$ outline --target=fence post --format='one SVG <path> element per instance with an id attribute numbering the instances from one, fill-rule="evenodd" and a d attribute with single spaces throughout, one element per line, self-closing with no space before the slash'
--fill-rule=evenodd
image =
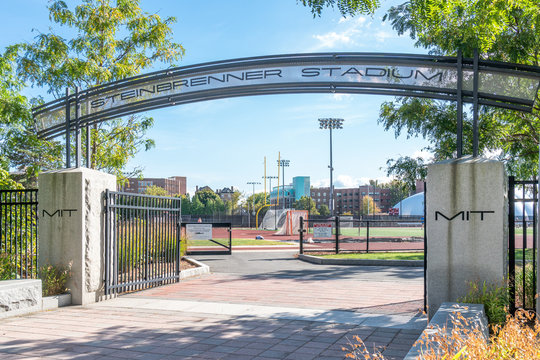
<path id="1" fill-rule="evenodd" d="M 336 230 L 335 239 L 335 253 L 338 254 L 339 252 L 339 224 L 340 226 L 339 220 L 339 216 L 336 216 L 335 219 L 335 226 Z"/>
<path id="2" fill-rule="evenodd" d="M 303 242 L 304 224 L 304 220 L 302 216 L 300 218 L 300 222 L 299 239 L 299 253 L 302 254 L 303 254 Z"/>
<path id="3" fill-rule="evenodd" d="M 424 204 L 423 208 L 424 214 L 424 252 L 424 271 L 423 275 L 424 289 L 424 311 L 426 314 L 428 310 L 427 303 L 427 266 L 428 262 L 427 253 L 428 242 L 427 235 L 427 195 L 428 197 L 426 183 L 424 180 Z"/>
<path id="4" fill-rule="evenodd" d="M 110 196 L 109 194 L 110 190 L 106 188 L 104 196 L 105 228 L 105 265 L 104 263 L 105 271 L 105 283 L 104 292 L 106 296 L 110 294 L 110 258 L 111 254 L 110 243 L 111 243 L 110 238 Z"/>
<path id="5" fill-rule="evenodd" d="M 144 280 L 148 280 L 148 265 L 149 253 L 148 249 L 149 241 L 149 210 L 145 209 L 145 252 L 144 273 Z M 148 206 L 147 202 L 148 200 L 147 199 L 143 199 L 143 203 L 147 206 Z"/>
<path id="6" fill-rule="evenodd" d="M 229 232 L 229 254 L 232 254 L 232 223 L 229 223 L 228 234 Z"/>
<path id="7" fill-rule="evenodd" d="M 178 206 L 179 212 L 176 213 L 176 249 L 177 247 L 176 256 L 176 274 L 177 276 L 176 281 L 178 282 L 180 281 L 181 265 L 181 253 L 182 249 L 181 236 L 181 227 L 180 227 L 182 215 L 181 214 L 181 199 L 177 202 Z"/>
<path id="8" fill-rule="evenodd" d="M 369 253 L 369 220 L 367 220 L 366 223 L 366 232 L 367 236 L 366 241 L 366 253 Z"/>
<path id="9" fill-rule="evenodd" d="M 508 214 L 509 220 L 509 226 L 508 230 L 509 238 L 509 243 L 508 247 L 509 255 L 509 273 L 509 297 L 510 299 L 509 310 L 511 314 L 514 314 L 516 309 L 515 306 L 515 238 L 515 178 L 510 175 L 509 180 L 508 196 L 509 202 L 509 210 Z"/>

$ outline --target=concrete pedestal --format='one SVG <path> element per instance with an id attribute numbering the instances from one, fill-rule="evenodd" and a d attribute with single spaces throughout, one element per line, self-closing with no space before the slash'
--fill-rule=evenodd
<path id="1" fill-rule="evenodd" d="M 40 266 L 51 264 L 57 266 L 68 266 L 71 270 L 71 277 L 67 285 L 72 295 L 72 303 L 85 305 L 97 301 L 103 294 L 103 276 L 104 266 L 103 262 L 104 232 L 103 195 L 106 189 L 116 191 L 116 176 L 85 168 L 78 168 L 44 173 L 40 174 L 38 181 L 39 185 L 39 242 L 40 246 L 38 262 Z"/>
<path id="2" fill-rule="evenodd" d="M 428 166 L 427 191 L 426 198 L 428 251 L 427 282 L 429 313 L 430 319 L 443 302 L 452 302 L 467 294 L 469 288 L 468 283 L 472 281 L 485 281 L 492 284 L 502 285 L 506 279 L 507 263 L 507 237 L 508 221 L 507 178 L 502 162 L 478 158 L 467 157 L 462 159 L 445 161 Z"/>

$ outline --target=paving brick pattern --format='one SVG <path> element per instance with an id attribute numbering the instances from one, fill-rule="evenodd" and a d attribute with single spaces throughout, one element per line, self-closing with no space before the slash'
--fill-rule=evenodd
<path id="1" fill-rule="evenodd" d="M 260 305 L 297 307 L 302 308 L 332 310 L 348 310 L 360 312 L 388 314 L 416 314 L 423 306 L 423 283 L 419 281 L 415 282 L 394 281 L 330 280 L 291 278 L 279 278 L 259 276 L 247 276 L 232 274 L 213 274 L 204 277 L 165 286 L 129 295 L 139 297 L 153 297 L 183 300 L 200 300 L 216 302 L 244 303 Z"/>
<path id="2" fill-rule="evenodd" d="M 406 319 L 413 316 L 422 305 L 423 285 L 421 278 L 410 269 L 387 269 L 372 267 L 361 270 L 353 267 L 320 267 L 309 264 L 300 265 L 291 256 L 278 255 L 259 257 L 251 255 L 239 259 L 236 268 L 165 286 L 127 295 L 117 300 L 83 307 L 76 306 L 20 317 L 5 319 L 0 322 L 0 359 L 205 359 L 291 359 L 300 360 L 322 359 L 331 360 L 344 359 L 346 354 L 343 349 L 358 335 L 370 350 L 378 348 L 388 360 L 402 359 L 422 331 L 378 326 L 388 326 L 388 320 L 369 323 L 375 326 L 362 326 L 360 322 L 350 324 L 351 313 L 399 315 Z M 309 309 L 302 312 L 340 310 L 347 315 L 345 321 L 325 318 L 316 322 L 306 316 L 282 317 L 262 312 L 219 312 L 224 302 L 254 308 L 259 304 L 276 309 Z M 197 303 L 198 307 L 183 309 L 168 305 L 187 301 Z M 150 303 L 152 307 L 144 307 L 141 303 Z"/>
<path id="3" fill-rule="evenodd" d="M 421 330 L 403 330 L 297 320 L 267 319 L 252 317 L 234 317 L 221 315 L 184 313 L 158 310 L 130 309 L 124 308 L 110 309 L 91 306 L 87 307 L 73 307 L 21 317 L 3 320 L 0 324 L 0 359 L 164 359 L 232 359 L 236 360 L 251 359 L 324 359 L 331 360 L 344 359 L 346 353 L 342 350 L 357 334 L 364 340 L 368 348 L 379 347 L 387 359 L 402 359 L 419 334 Z"/>

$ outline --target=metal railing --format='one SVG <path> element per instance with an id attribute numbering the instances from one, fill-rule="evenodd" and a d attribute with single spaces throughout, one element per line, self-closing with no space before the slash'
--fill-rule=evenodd
<path id="1" fill-rule="evenodd" d="M 186 254 L 191 255 L 232 255 L 232 226 L 230 222 L 216 222 L 210 223 L 188 222 L 181 224 L 182 243 L 185 241 Z M 192 239 L 191 237 L 193 230 L 200 226 L 206 227 L 208 237 L 199 239 Z"/>
<path id="2" fill-rule="evenodd" d="M 521 308 L 527 310 L 534 310 L 537 291 L 537 231 L 537 211 L 538 201 L 537 180 L 517 181 L 513 176 L 509 176 L 509 191 L 508 195 L 509 203 L 509 224 L 508 257 L 509 299 L 510 297 L 509 309 L 511 313 L 515 313 L 517 308 Z M 516 207 L 520 211 L 516 215 Z M 521 194 L 516 194 L 516 191 Z"/>
<path id="3" fill-rule="evenodd" d="M 181 199 L 165 197 L 141 195 L 129 193 L 107 191 L 105 195 L 105 290 L 106 294 L 135 291 L 179 281 L 180 277 L 180 267 L 181 249 L 179 224 L 181 217 Z"/>
<path id="4" fill-rule="evenodd" d="M 38 193 L 37 189 L 29 189 L 25 190 L 0 190 L 0 228 L 1 232 L 0 243 L 0 280 L 23 278 L 37 278 L 37 258 L 38 248 L 37 244 L 38 234 L 38 211 L 37 209 L 38 201 L 37 197 Z"/>
<path id="5" fill-rule="evenodd" d="M 336 254 L 347 252 L 366 252 L 364 253 L 383 251 L 424 251 L 425 230 L 422 219 L 414 220 L 406 219 L 389 221 L 383 220 L 342 219 L 337 217 L 322 219 L 308 219 L 301 218 L 300 225 L 299 241 L 300 253 L 309 252 L 332 252 Z"/>

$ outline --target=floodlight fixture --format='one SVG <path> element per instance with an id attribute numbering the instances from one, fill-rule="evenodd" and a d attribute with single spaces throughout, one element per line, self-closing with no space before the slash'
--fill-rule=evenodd
<path id="1" fill-rule="evenodd" d="M 343 127 L 343 123 L 344 119 L 338 118 L 319 118 L 319 128 L 322 129 L 342 129 Z"/>

